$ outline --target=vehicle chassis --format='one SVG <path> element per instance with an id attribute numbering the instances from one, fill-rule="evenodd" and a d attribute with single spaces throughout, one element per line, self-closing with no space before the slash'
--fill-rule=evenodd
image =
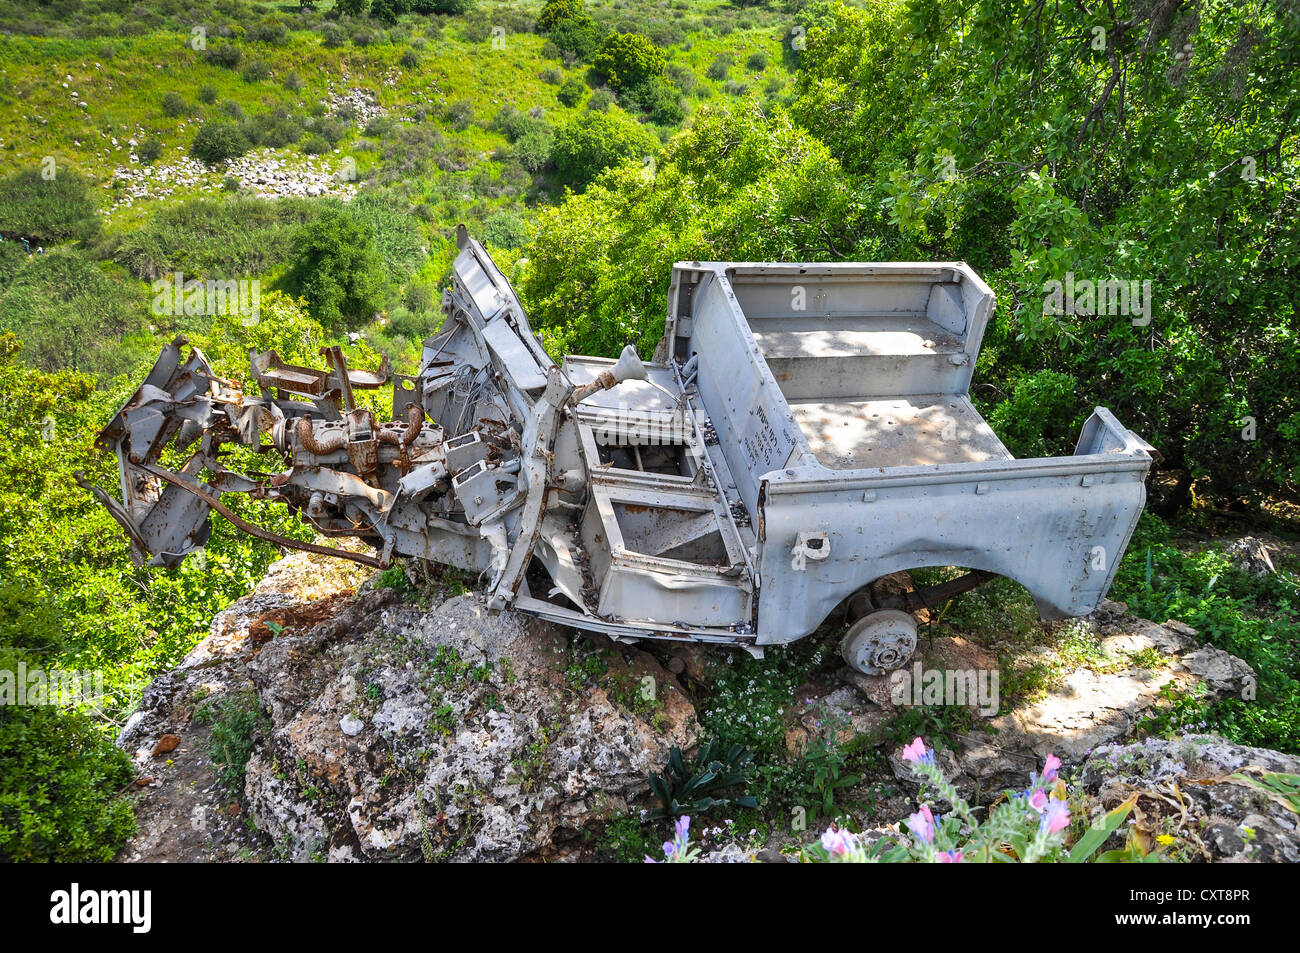
<path id="1" fill-rule="evenodd" d="M 1087 614 L 1105 595 L 1143 506 L 1153 450 L 1101 407 L 1094 409 L 1071 457 L 1014 460 L 969 401 L 969 384 L 994 295 L 965 263 L 804 264 L 683 262 L 673 268 L 665 333 L 653 362 L 642 363 L 629 346 L 618 360 L 571 356 L 558 365 L 543 349 L 509 283 L 483 248 L 462 229 L 441 329 L 424 343 L 421 371 L 415 377 L 350 369 L 339 347 L 325 348 L 326 371 L 284 364 L 273 351 L 249 354 L 256 395 L 217 375 L 197 348 L 182 359 L 183 337 L 166 347 L 143 384 L 98 437 L 119 459 L 121 502 L 79 477 L 124 527 L 136 562 L 171 567 L 207 542 L 213 508 L 247 533 L 383 568 L 399 557 L 431 560 L 479 574 L 489 608 L 517 610 L 624 641 L 647 638 L 727 644 L 755 653 L 813 633 L 841 605 L 857 617 L 840 646 L 850 666 L 876 675 L 905 664 L 916 644 L 915 613 L 997 576 L 1013 578 L 1031 593 L 1045 619 Z M 327 537 L 355 537 L 373 546 L 376 556 L 279 537 L 238 517 L 220 498 L 229 491 L 283 502 Z M 965 567 L 967 574 L 917 592 L 878 584 L 899 571 L 932 566 Z M 226 443 L 243 445 L 279 465 L 265 472 L 238 474 L 221 463 Z M 392 383 L 392 421 L 380 422 L 355 393 Z"/>

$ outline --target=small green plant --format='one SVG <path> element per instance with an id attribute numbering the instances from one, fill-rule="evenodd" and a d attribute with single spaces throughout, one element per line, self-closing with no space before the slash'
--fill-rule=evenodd
<path id="1" fill-rule="evenodd" d="M 737 745 L 731 745 L 724 750 L 719 742 L 711 741 L 700 747 L 692 762 L 687 762 L 680 748 L 674 746 L 670 752 L 668 763 L 663 773 L 651 773 L 649 780 L 650 788 L 661 804 L 650 812 L 651 817 L 677 817 L 688 812 L 706 811 L 715 807 L 731 805 L 752 809 L 758 804 L 753 796 L 728 794 L 727 790 L 743 785 L 749 780 L 753 766 L 753 753 Z"/>
<path id="2" fill-rule="evenodd" d="M 402 565 L 394 565 L 378 573 L 374 584 L 376 588 L 383 588 L 390 589 L 401 594 L 409 594 L 415 592 L 415 587 L 410 581 Z"/>
<path id="3" fill-rule="evenodd" d="M 842 747 L 836 740 L 837 732 L 848 720 L 841 717 L 828 719 L 823 723 L 823 733 L 818 735 L 811 741 L 805 754 L 805 759 L 810 770 L 810 788 L 814 798 L 814 807 L 820 814 L 829 816 L 833 814 L 838 793 L 857 784 L 862 778 L 846 771 L 847 759 Z"/>
<path id="4" fill-rule="evenodd" d="M 218 780 L 231 796 L 238 797 L 242 795 L 247 764 L 260 734 L 269 730 L 270 721 L 260 709 L 256 692 L 242 691 L 206 702 L 195 714 L 194 719 L 198 724 L 211 724 L 211 734 L 208 749 Z"/>
<path id="5" fill-rule="evenodd" d="M 625 814 L 610 821 L 606 826 L 597 843 L 598 848 L 613 855 L 619 862 L 629 863 L 640 862 L 647 854 L 658 846 L 652 828 L 642 823 L 636 816 Z"/>

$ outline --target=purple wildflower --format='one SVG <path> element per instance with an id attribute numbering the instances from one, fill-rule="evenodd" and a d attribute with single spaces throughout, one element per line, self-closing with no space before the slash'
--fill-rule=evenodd
<path id="1" fill-rule="evenodd" d="M 922 804 L 920 811 L 909 816 L 906 823 L 910 830 L 922 841 L 928 844 L 932 842 L 935 834 L 935 821 L 928 805 Z"/>
<path id="2" fill-rule="evenodd" d="M 905 761 L 933 766 L 934 762 L 933 751 L 926 748 L 922 739 L 918 735 L 912 743 L 904 747 L 902 757 Z"/>
<path id="3" fill-rule="evenodd" d="M 1070 813 L 1067 805 L 1063 800 L 1053 799 L 1048 804 L 1040 822 L 1049 834 L 1054 834 L 1067 826 L 1070 819 Z"/>

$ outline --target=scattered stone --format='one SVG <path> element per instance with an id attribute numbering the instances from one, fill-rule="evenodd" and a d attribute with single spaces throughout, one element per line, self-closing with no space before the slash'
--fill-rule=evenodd
<path id="1" fill-rule="evenodd" d="M 349 714 L 344 716 L 339 722 L 340 729 L 346 736 L 353 737 L 361 733 L 365 724 L 355 717 Z"/>

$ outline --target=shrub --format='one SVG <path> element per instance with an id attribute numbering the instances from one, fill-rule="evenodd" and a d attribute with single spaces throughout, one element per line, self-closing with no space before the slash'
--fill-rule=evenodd
<path id="1" fill-rule="evenodd" d="M 214 104 L 218 98 L 218 90 L 212 84 L 204 83 L 199 88 L 197 92 L 197 97 L 200 102 L 207 105 Z"/>
<path id="2" fill-rule="evenodd" d="M 1066 452 L 1070 442 L 1077 434 L 1082 421 L 1075 421 L 1081 410 L 1077 399 L 1078 382 L 1068 374 L 1050 370 L 1044 370 L 1022 378 L 1016 383 L 1011 397 L 998 404 L 988 416 L 989 424 L 1008 449 L 1017 457 L 1044 457 Z"/>
<path id="3" fill-rule="evenodd" d="M 554 132 L 548 127 L 530 129 L 514 141 L 507 155 L 530 173 L 540 172 L 550 161 L 554 138 Z"/>
<path id="4" fill-rule="evenodd" d="M 547 33 L 550 41 L 562 53 L 583 61 L 591 59 L 599 49 L 607 34 L 605 28 L 589 17 L 562 20 Z"/>
<path id="5" fill-rule="evenodd" d="M 415 50 L 408 48 L 403 53 L 399 60 L 400 65 L 407 69 L 415 69 L 419 67 L 420 63 L 420 58 Z"/>
<path id="6" fill-rule="evenodd" d="M 174 91 L 169 91 L 162 97 L 161 104 L 162 111 L 166 116 L 174 118 L 182 115 L 186 113 L 188 106 L 183 97 L 178 93 Z"/>
<path id="7" fill-rule="evenodd" d="M 482 236 L 487 245 L 493 248 L 512 249 L 523 247 L 527 243 L 529 236 L 529 228 L 523 216 L 514 210 L 506 209 L 495 213 L 483 222 Z"/>
<path id="8" fill-rule="evenodd" d="M 245 35 L 246 39 L 253 42 L 260 42 L 275 45 L 280 45 L 285 41 L 287 34 L 287 27 L 281 21 L 270 19 L 265 19 L 249 26 Z"/>
<path id="9" fill-rule="evenodd" d="M 705 71 L 706 78 L 716 81 L 724 80 L 728 75 L 733 61 L 732 55 L 728 53 L 719 53 Z"/>
<path id="10" fill-rule="evenodd" d="M 536 30 L 540 33 L 548 33 L 562 22 L 568 20 L 584 18 L 588 16 L 584 0 L 547 0 L 535 21 Z"/>
<path id="11" fill-rule="evenodd" d="M 606 79 L 611 87 L 617 90 L 629 89 L 661 77 L 665 67 L 664 54 L 647 37 L 634 33 L 619 33 L 608 36 L 602 43 L 593 61 L 593 68 Z"/>
<path id="12" fill-rule="evenodd" d="M 411 7 L 410 0 L 372 0 L 370 10 L 371 17 L 386 24 L 395 24 L 399 17 L 409 12 Z"/>
<path id="13" fill-rule="evenodd" d="M 237 47 L 228 43 L 210 45 L 205 53 L 206 60 L 213 65 L 229 69 L 235 68 L 240 62 L 242 58 L 242 51 Z"/>
<path id="14" fill-rule="evenodd" d="M 138 158 L 145 163 L 151 163 L 157 160 L 161 156 L 163 149 L 163 144 L 157 137 L 149 137 L 142 141 L 137 149 Z"/>
<path id="15" fill-rule="evenodd" d="M 331 147 L 328 141 L 322 136 L 316 133 L 312 133 L 305 137 L 301 142 L 299 146 L 301 152 L 308 155 L 320 155 L 329 152 Z"/>
<path id="16" fill-rule="evenodd" d="M 135 827 L 131 805 L 119 794 L 135 776 L 130 759 L 96 728 L 89 718 L 75 713 L 63 714 L 53 707 L 0 705 L 0 860 L 50 862 L 106 862 L 111 860 Z"/>
<path id="17" fill-rule="evenodd" d="M 464 131 L 471 123 L 474 116 L 474 108 L 473 103 L 465 99 L 458 99 L 450 102 L 445 111 L 444 116 L 449 125 L 456 131 Z"/>
<path id="18" fill-rule="evenodd" d="M 755 72 L 759 72 L 765 69 L 768 63 L 768 54 L 763 51 L 755 51 L 746 59 L 746 68 Z"/>
<path id="19" fill-rule="evenodd" d="M 551 158 L 562 181 L 580 192 L 603 170 L 627 160 L 658 153 L 659 141 L 638 123 L 621 112 L 588 112 L 581 115 L 555 135 L 551 151 Z"/>
<path id="20" fill-rule="evenodd" d="M 557 98 L 561 104 L 571 107 L 576 106 L 587 92 L 587 85 L 576 77 L 571 77 L 565 80 L 557 91 Z"/>
<path id="21" fill-rule="evenodd" d="M 387 279 L 382 258 L 376 246 L 374 229 L 361 223 L 344 208 L 330 206 L 317 219 L 303 226 L 295 243 L 295 258 L 282 283 L 289 292 L 306 298 L 311 315 L 329 330 L 338 331 L 362 326 L 382 307 L 387 286 Z"/>
<path id="22" fill-rule="evenodd" d="M 250 83 L 263 81 L 267 79 L 271 76 L 271 70 L 269 65 L 265 61 L 257 60 L 248 63 L 241 72 L 241 78 L 246 82 Z"/>
<path id="23" fill-rule="evenodd" d="M 232 123 L 220 121 L 212 121 L 203 125 L 196 135 L 189 151 L 194 157 L 209 165 L 215 165 L 243 155 L 250 147 L 249 141 L 237 126 Z"/>
<path id="24" fill-rule="evenodd" d="M 661 125 L 676 125 L 684 119 L 684 112 L 678 92 L 672 85 L 662 79 L 655 79 L 641 84 L 627 91 L 625 95 L 625 102 L 628 107 L 645 113 L 652 122 Z"/>
<path id="25" fill-rule="evenodd" d="M 588 99 L 586 108 L 594 112 L 603 112 L 607 110 L 616 103 L 616 98 L 610 90 L 604 87 L 595 90 Z"/>
<path id="26" fill-rule="evenodd" d="M 53 178 L 47 179 L 42 175 L 43 167 L 27 168 L 0 180 L 0 234 L 11 238 L 24 236 L 36 244 L 50 245 L 66 241 L 89 241 L 100 235 L 101 225 L 89 180 L 69 167 L 55 165 Z"/>

